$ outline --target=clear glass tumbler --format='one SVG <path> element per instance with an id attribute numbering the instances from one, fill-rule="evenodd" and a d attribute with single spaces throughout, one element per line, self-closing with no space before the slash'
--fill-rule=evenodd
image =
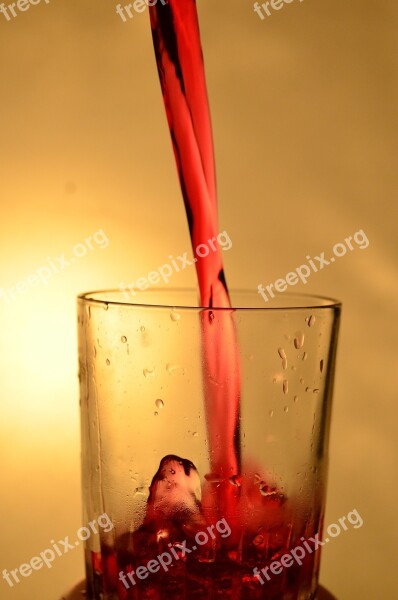
<path id="1" fill-rule="evenodd" d="M 316 598 L 327 474 L 329 429 L 340 307 L 337 301 L 317 297 L 285 295 L 267 306 L 257 293 L 232 292 L 230 316 L 235 327 L 239 359 L 234 366 L 240 373 L 226 372 L 224 381 L 209 379 L 204 366 L 202 318 L 210 309 L 198 306 L 196 292 L 179 290 L 153 291 L 129 299 L 120 290 L 82 294 L 78 300 L 79 354 L 81 401 L 83 506 L 85 525 L 106 514 L 114 526 L 89 537 L 84 546 L 89 599 L 209 599 L 213 598 L 307 600 Z M 209 385 L 227 389 L 228 378 L 240 376 L 240 403 L 233 443 L 238 458 L 236 472 L 214 472 L 214 455 L 223 450 L 226 443 L 222 409 L 214 410 L 205 397 Z M 216 328 L 224 323 L 217 316 L 227 309 L 210 308 Z M 229 409 L 225 397 L 225 420 Z"/>

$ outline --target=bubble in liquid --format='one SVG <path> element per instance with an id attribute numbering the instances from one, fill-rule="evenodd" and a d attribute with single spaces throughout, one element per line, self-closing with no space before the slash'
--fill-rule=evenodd
<path id="1" fill-rule="evenodd" d="M 181 319 L 180 315 L 174 310 L 176 309 L 172 309 L 171 313 L 170 314 L 170 319 L 175 322 Z"/>
<path id="2" fill-rule="evenodd" d="M 283 370 L 287 370 L 288 365 L 287 360 L 288 359 L 283 359 L 282 364 L 282 366 Z"/>
<path id="3" fill-rule="evenodd" d="M 155 402 L 156 406 L 160 409 L 164 408 L 164 404 L 163 400 L 159 399 L 158 398 Z"/>
<path id="4" fill-rule="evenodd" d="M 299 349 L 303 347 L 305 337 L 303 332 L 299 331 L 300 332 L 297 332 L 295 337 L 294 340 L 294 345 L 296 349 Z"/>
<path id="5" fill-rule="evenodd" d="M 316 318 L 314 315 L 311 315 L 308 321 L 308 326 L 311 327 L 315 324 Z"/>
<path id="6" fill-rule="evenodd" d="M 284 380 L 283 383 L 283 392 L 284 394 L 288 394 L 288 380 Z"/>
<path id="7" fill-rule="evenodd" d="M 106 363 L 109 367 L 110 364 L 110 361 L 107 357 L 106 362 Z"/>
<path id="8" fill-rule="evenodd" d="M 324 367 L 324 362 L 323 358 L 320 362 L 320 371 L 322 374 Z"/>
<path id="9" fill-rule="evenodd" d="M 124 343 L 128 342 L 127 341 L 127 337 L 123 335 L 121 338 L 121 342 Z"/>
<path id="10" fill-rule="evenodd" d="M 151 369 L 144 368 L 143 371 L 143 375 L 147 378 L 153 376 L 155 373 L 155 368 Z"/>
<path id="11" fill-rule="evenodd" d="M 282 360 L 286 359 L 286 354 L 283 348 L 278 348 L 278 353 L 280 357 Z"/>

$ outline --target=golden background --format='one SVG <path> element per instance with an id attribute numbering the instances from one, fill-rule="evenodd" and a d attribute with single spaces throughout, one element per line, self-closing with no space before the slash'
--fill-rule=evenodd
<path id="1" fill-rule="evenodd" d="M 372 600 L 394 597 L 396 592 L 397 492 L 397 320 L 398 316 L 396 171 L 397 45 L 398 7 L 394 0 L 296 0 L 261 22 L 249 0 L 199 0 L 199 6 L 216 148 L 221 230 L 226 228 L 234 247 L 224 255 L 229 286 L 253 289 L 276 280 L 314 256 L 362 228 L 371 242 L 366 251 L 357 248 L 291 291 L 328 294 L 344 301 L 331 440 L 331 461 L 326 524 L 356 508 L 364 519 L 363 528 L 342 533 L 323 553 L 321 579 L 340 600 Z M 92 0 L 45 0 L 8 22 L 0 13 L 0 110 L 1 289 L 13 287 L 57 255 L 69 255 L 75 245 L 102 228 L 109 240 L 108 248 L 97 247 L 65 270 L 9 303 L 0 296 L 0 416 L 1 514 L 0 571 L 14 569 L 48 547 L 51 539 L 73 538 L 80 525 L 79 434 L 75 300 L 76 293 L 136 279 L 191 248 L 156 73 L 147 14 L 137 14 L 125 24 L 115 13 L 116 2 Z M 55 600 L 83 574 L 82 552 L 76 549 L 54 562 L 53 568 L 35 572 L 12 589 L 0 578 L 1 600 Z M 172 286 L 196 285 L 194 269 L 173 276 Z"/>

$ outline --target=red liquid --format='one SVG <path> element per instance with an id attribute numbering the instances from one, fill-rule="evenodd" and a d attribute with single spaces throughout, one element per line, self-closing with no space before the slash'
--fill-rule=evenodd
<path id="1" fill-rule="evenodd" d="M 102 547 L 102 556 L 94 555 L 93 560 L 100 587 L 107 597 L 125 600 L 213 598 L 250 599 L 294 599 L 308 597 L 317 554 L 307 554 L 301 566 L 291 566 L 262 585 L 252 572 L 254 567 L 264 568 L 301 542 L 300 538 L 313 536 L 319 529 L 321 516 L 313 513 L 310 521 L 304 522 L 288 499 L 257 476 L 253 466 L 241 465 L 239 442 L 240 369 L 238 348 L 233 317 L 224 274 L 220 248 L 196 263 L 202 306 L 207 307 L 201 314 L 205 399 L 211 468 L 202 491 L 202 501 L 195 497 L 194 489 L 200 479 L 195 467 L 190 461 L 173 456 L 164 457 L 152 481 L 144 523 L 139 530 L 116 539 L 116 548 Z M 165 106 L 194 249 L 218 234 L 218 223 L 213 143 L 195 0 L 169 0 L 165 7 L 160 1 L 150 9 L 153 38 Z M 171 547 L 181 554 L 166 571 L 162 569 L 141 581 L 136 575 L 128 590 L 119 578 L 119 572 L 134 574 L 139 566 L 143 566 L 164 552 L 171 553 Z M 232 531 L 228 537 L 217 536 L 184 557 L 180 549 L 184 541 L 190 549 L 195 545 L 195 535 L 224 518 Z M 212 307 L 227 309 L 213 312 Z"/>

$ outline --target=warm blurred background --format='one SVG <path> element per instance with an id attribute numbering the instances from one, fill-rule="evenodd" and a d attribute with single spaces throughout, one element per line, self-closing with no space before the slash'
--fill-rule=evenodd
<path id="1" fill-rule="evenodd" d="M 198 0 L 216 145 L 221 227 L 229 232 L 234 247 L 224 255 L 230 286 L 255 289 L 260 282 L 268 284 L 348 236 L 363 228 L 371 243 L 365 251 L 357 249 L 294 289 L 336 296 L 344 302 L 332 429 L 330 481 L 326 523 L 332 522 L 356 507 L 364 519 L 364 527 L 341 534 L 323 553 L 321 580 L 341 600 L 372 600 L 396 596 L 395 558 L 398 539 L 396 461 L 398 313 L 396 167 L 397 50 L 398 7 L 394 0 L 296 0 L 263 21 L 254 13 L 252 0 Z M 147 14 L 137 14 L 125 24 L 115 11 L 116 2 L 91 0 L 45 0 L 9 21 L 0 12 L 0 153 L 1 245 L 0 295 L 0 416 L 1 514 L 0 571 L 14 569 L 49 546 L 49 540 L 73 536 L 81 524 L 75 298 L 79 291 L 113 286 L 140 277 L 189 248 L 189 240 L 156 73 Z M 54 600 L 83 575 L 83 558 L 79 549 L 57 560 L 52 569 L 37 571 L 12 589 L 0 578 L 1 600 Z M 8 290 L 62 254 L 69 258 L 73 247 L 102 228 L 110 245 L 97 246 L 43 284 L 18 292 L 11 302 Z M 174 275 L 172 286 L 196 285 L 193 269 Z"/>

